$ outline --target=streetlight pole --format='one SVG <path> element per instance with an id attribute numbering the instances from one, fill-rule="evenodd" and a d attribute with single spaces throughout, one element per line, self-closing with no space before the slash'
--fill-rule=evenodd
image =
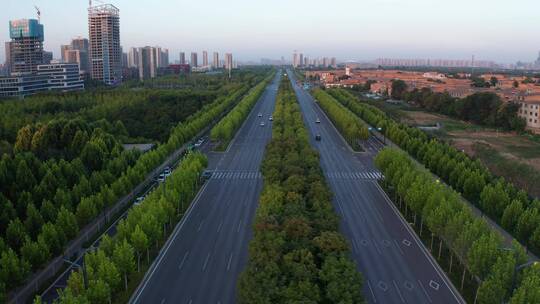
<path id="1" fill-rule="evenodd" d="M 378 127 L 377 129 L 383 136 L 383 144 L 386 145 L 385 140 L 385 135 L 383 131 L 383 128 L 382 127 Z"/>

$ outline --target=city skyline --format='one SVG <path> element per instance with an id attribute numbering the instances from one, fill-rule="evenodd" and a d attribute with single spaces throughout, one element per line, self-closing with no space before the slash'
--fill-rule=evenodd
<path id="1" fill-rule="evenodd" d="M 170 61 L 176 61 L 181 50 L 188 52 L 212 49 L 221 53 L 233 52 L 238 59 L 257 61 L 263 57 L 276 59 L 289 54 L 295 49 L 310 50 L 303 55 L 311 57 L 333 54 L 340 60 L 372 60 L 380 57 L 468 59 L 472 54 L 481 59 L 505 63 L 535 60 L 540 44 L 536 42 L 534 10 L 540 5 L 530 0 L 522 0 L 517 3 L 489 3 L 483 0 L 470 3 L 461 0 L 450 2 L 440 1 L 433 7 L 433 1 L 419 0 L 410 1 L 405 5 L 393 0 L 371 0 L 367 3 L 357 3 L 353 1 L 342 1 L 330 7 L 326 1 L 310 1 L 306 10 L 307 1 L 286 2 L 281 0 L 252 3 L 245 0 L 233 0 L 224 5 L 212 5 L 213 0 L 203 5 L 186 2 L 179 4 L 172 1 L 164 1 L 151 7 L 139 1 L 115 0 L 110 2 L 119 8 L 122 16 L 121 41 L 124 51 L 134 46 L 149 45 L 160 45 L 169 49 L 173 55 Z M 21 18 L 36 18 L 34 3 L 42 10 L 41 20 L 45 27 L 45 50 L 52 51 L 55 58 L 60 58 L 60 46 L 75 37 L 84 36 L 88 33 L 86 18 L 88 1 L 80 1 L 67 3 L 57 0 L 16 1 L 7 0 L 7 8 L 0 13 L 2 23 Z M 9 34 L 4 28 L 0 33 L 0 41 L 7 41 Z M 0 44 L 0 63 L 5 60 L 4 45 Z M 170 8 L 178 8 L 190 13 L 178 18 L 178 10 Z M 445 11 L 444 16 L 440 16 L 439 11 Z M 336 10 L 332 15 L 327 9 Z"/>

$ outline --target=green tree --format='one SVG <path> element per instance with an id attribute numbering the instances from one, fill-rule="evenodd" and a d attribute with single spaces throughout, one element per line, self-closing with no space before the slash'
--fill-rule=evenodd
<path id="1" fill-rule="evenodd" d="M 131 241 L 132 244 L 137 253 L 137 268 L 139 272 L 140 270 L 140 258 L 143 253 L 149 248 L 149 242 L 148 238 L 144 232 L 139 225 L 136 225 L 134 230 L 130 237 Z"/>
<path id="2" fill-rule="evenodd" d="M 23 280 L 30 270 L 30 264 L 26 261 L 18 258 L 16 253 L 10 248 L 8 250 L 1 253 L 0 258 L 0 282 L 5 282 L 7 287 L 10 288 L 18 286 Z"/>
<path id="3" fill-rule="evenodd" d="M 24 223 L 26 230 L 32 238 L 38 237 L 37 236 L 41 228 L 44 223 L 44 221 L 40 213 L 33 204 L 27 204 L 26 218 Z"/>
<path id="4" fill-rule="evenodd" d="M 61 206 L 57 216 L 56 223 L 55 225 L 65 234 L 68 239 L 72 239 L 78 234 L 79 229 L 76 216 L 68 210 L 63 206 Z"/>
<path id="5" fill-rule="evenodd" d="M 113 255 L 113 260 L 121 274 L 122 274 L 124 278 L 125 289 L 127 292 L 128 288 L 127 282 L 129 276 L 134 270 L 135 266 L 134 251 L 133 247 L 125 240 L 122 242 L 116 244 Z"/>
<path id="6" fill-rule="evenodd" d="M 17 249 L 21 247 L 27 235 L 27 233 L 25 227 L 18 217 L 17 219 L 11 221 L 8 226 L 6 230 L 6 240 L 10 247 L 13 248 Z"/>
<path id="7" fill-rule="evenodd" d="M 325 260 L 320 273 L 321 280 L 326 284 L 326 292 L 325 296 L 329 303 L 364 303 L 364 301 L 361 293 L 362 287 L 362 278 L 355 265 L 352 261 L 343 257 L 335 257 L 331 256 Z"/>
<path id="8" fill-rule="evenodd" d="M 391 97 L 398 100 L 402 99 L 403 95 L 406 91 L 407 89 L 407 85 L 403 80 L 395 79 L 393 81 L 392 79 L 391 87 L 392 91 L 391 92 Z"/>

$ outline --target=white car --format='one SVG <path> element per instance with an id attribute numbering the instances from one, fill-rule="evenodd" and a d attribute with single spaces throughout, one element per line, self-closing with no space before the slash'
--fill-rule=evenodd
<path id="1" fill-rule="evenodd" d="M 165 181 L 166 177 L 164 173 L 160 174 L 156 179 L 156 181 L 160 182 L 160 183 Z"/>
<path id="2" fill-rule="evenodd" d="M 317 118 L 316 121 L 316 123 L 320 123 L 321 122 L 319 118 Z"/>
<path id="3" fill-rule="evenodd" d="M 169 177 L 170 176 L 172 172 L 171 173 L 171 169 L 170 167 L 166 167 L 163 172 L 163 175 L 164 173 L 165 177 Z"/>
<path id="4" fill-rule="evenodd" d="M 260 113 L 259 112 L 258 117 L 262 117 L 262 113 Z"/>
<path id="5" fill-rule="evenodd" d="M 273 121 L 273 116 L 270 116 L 269 119 L 269 121 Z"/>
<path id="6" fill-rule="evenodd" d="M 137 197 L 134 203 L 134 205 L 140 205 L 145 198 L 144 196 L 140 196 L 142 197 Z"/>
<path id="7" fill-rule="evenodd" d="M 261 121 L 260 126 L 265 126 L 265 124 L 266 123 L 262 122 Z"/>

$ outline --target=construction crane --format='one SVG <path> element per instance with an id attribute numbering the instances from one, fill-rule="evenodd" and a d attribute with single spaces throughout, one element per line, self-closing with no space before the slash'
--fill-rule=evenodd
<path id="1" fill-rule="evenodd" d="M 40 24 L 40 19 L 41 13 L 39 7 L 35 6 L 34 6 L 37 12 L 38 21 Z"/>
<path id="2" fill-rule="evenodd" d="M 104 2 L 100 0 L 95 0 L 93 1 L 97 2 L 101 4 L 104 4 Z M 92 7 L 92 0 L 89 0 L 89 7 Z"/>

